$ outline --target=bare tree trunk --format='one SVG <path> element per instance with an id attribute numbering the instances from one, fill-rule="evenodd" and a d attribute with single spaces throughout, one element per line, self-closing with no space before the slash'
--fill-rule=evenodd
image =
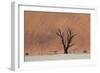
<path id="1" fill-rule="evenodd" d="M 68 50 L 64 50 L 64 54 L 68 54 Z"/>

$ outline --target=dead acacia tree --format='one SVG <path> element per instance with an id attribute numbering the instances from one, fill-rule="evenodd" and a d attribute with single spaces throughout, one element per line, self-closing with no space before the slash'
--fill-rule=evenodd
<path id="1" fill-rule="evenodd" d="M 57 36 L 61 37 L 60 38 L 64 49 L 64 54 L 68 54 L 68 49 L 73 46 L 72 39 L 77 35 L 73 33 L 71 29 L 67 29 L 66 34 L 66 38 L 64 32 L 62 32 L 59 28 L 57 34 L 56 32 Z"/>

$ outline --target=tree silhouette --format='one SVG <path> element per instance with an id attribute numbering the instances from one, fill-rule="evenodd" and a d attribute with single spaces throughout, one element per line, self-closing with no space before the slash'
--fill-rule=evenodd
<path id="1" fill-rule="evenodd" d="M 61 37 L 60 38 L 64 49 L 64 54 L 68 54 L 68 49 L 74 45 L 72 42 L 72 39 L 77 35 L 75 34 L 74 34 L 72 30 L 68 28 L 66 32 L 66 36 L 67 34 L 66 38 L 64 32 L 62 32 L 59 28 L 58 30 L 57 34 L 56 32 L 57 36 Z"/>

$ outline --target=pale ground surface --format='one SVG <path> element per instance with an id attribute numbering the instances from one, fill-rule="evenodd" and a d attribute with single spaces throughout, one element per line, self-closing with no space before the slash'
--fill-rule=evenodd
<path id="1" fill-rule="evenodd" d="M 25 61 L 37 61 L 50 60 L 64 60 L 77 59 L 89 59 L 90 58 L 90 54 L 67 54 L 69 55 L 63 54 L 59 54 L 57 55 L 50 55 L 36 56 L 25 56 Z"/>

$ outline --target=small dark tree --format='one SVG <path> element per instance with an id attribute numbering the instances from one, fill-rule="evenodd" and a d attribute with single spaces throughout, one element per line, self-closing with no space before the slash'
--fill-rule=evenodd
<path id="1" fill-rule="evenodd" d="M 84 49 L 83 53 L 87 53 L 86 49 L 85 51 Z"/>
<path id="2" fill-rule="evenodd" d="M 59 28 L 57 34 L 56 32 L 57 36 L 61 37 L 60 38 L 64 49 L 64 53 L 67 54 L 68 54 L 68 49 L 73 46 L 72 41 L 72 39 L 77 35 L 73 33 L 71 29 L 67 29 L 67 36 L 65 38 L 64 32 L 62 32 Z"/>
<path id="3" fill-rule="evenodd" d="M 29 55 L 29 53 L 25 53 L 25 55 Z"/>

